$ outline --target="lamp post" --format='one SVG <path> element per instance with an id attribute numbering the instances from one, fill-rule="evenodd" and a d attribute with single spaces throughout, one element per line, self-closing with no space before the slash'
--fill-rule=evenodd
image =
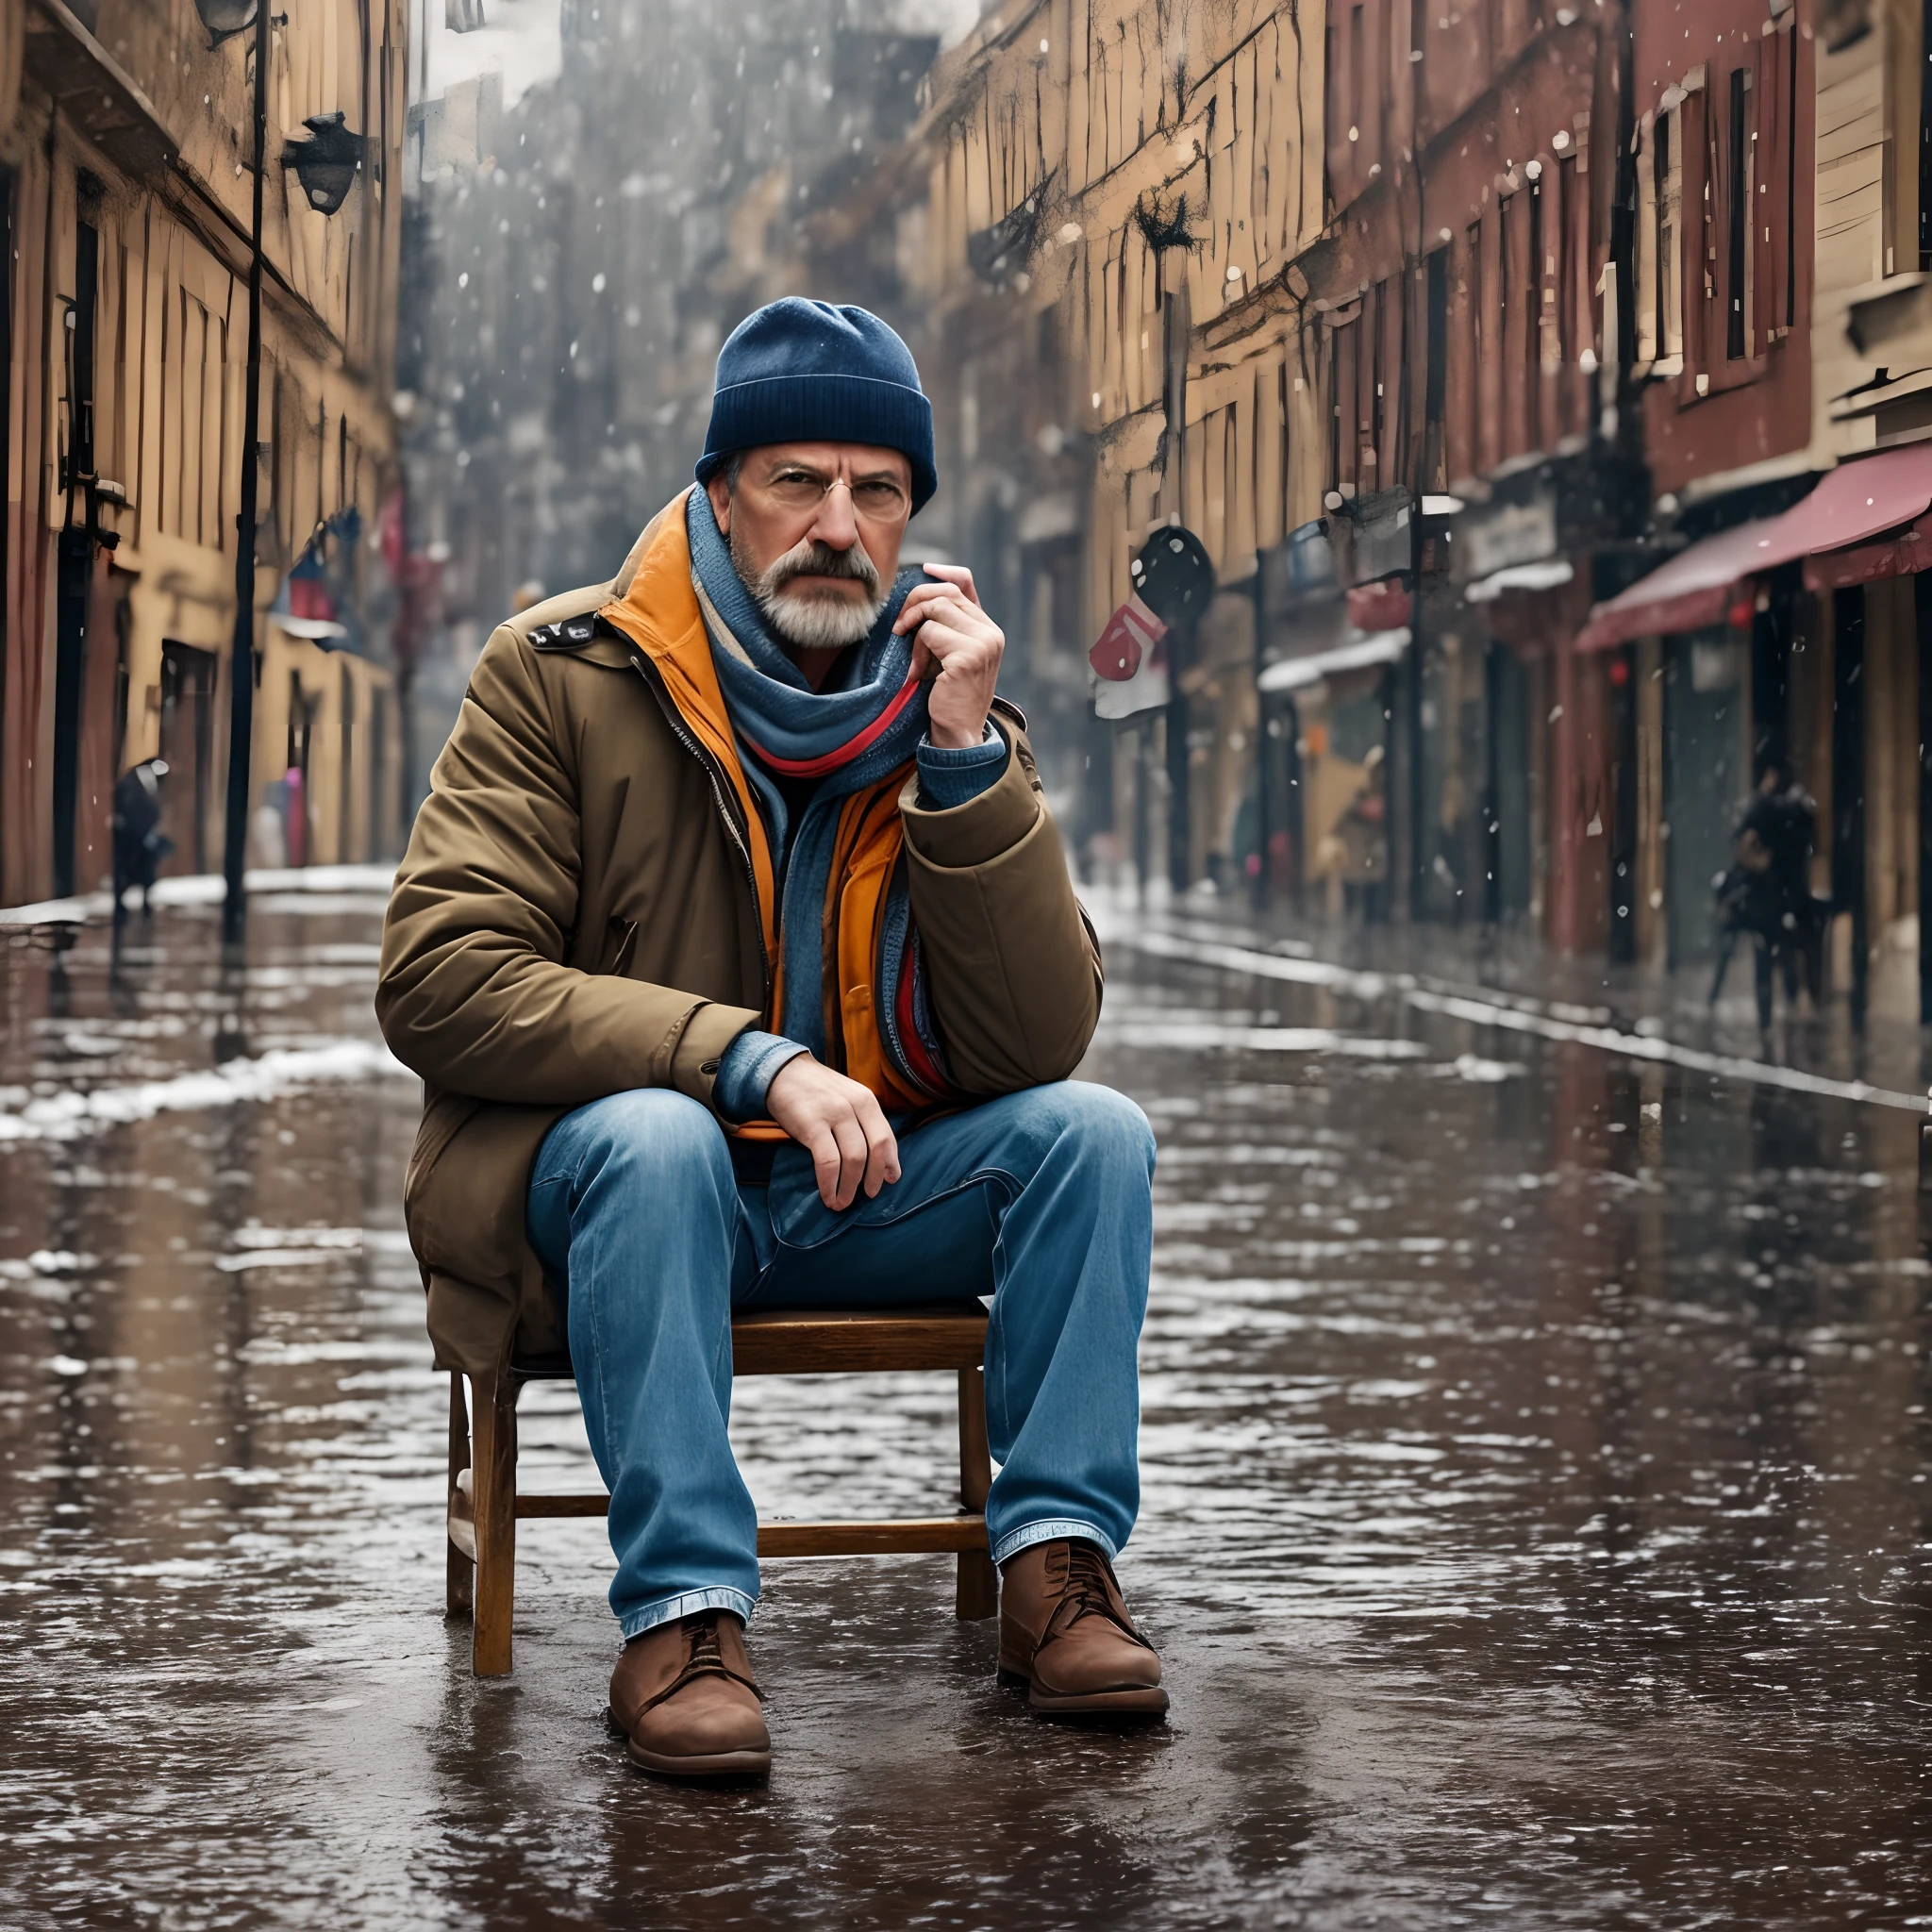
<path id="1" fill-rule="evenodd" d="M 231 949 L 242 943 L 245 910 L 243 874 L 248 825 L 254 686 L 256 539 L 258 512 L 262 251 L 267 89 L 271 20 L 267 0 L 254 0 L 253 148 L 251 245 L 248 285 L 246 384 L 243 402 L 243 446 L 237 536 L 235 623 L 231 657 L 229 740 L 225 820 L 223 941 Z M 231 0 L 197 0 L 197 8 L 213 35 L 223 31 L 209 12 L 221 13 L 224 25 L 237 10 Z"/>
<path id="2" fill-rule="evenodd" d="M 261 340 L 262 235 L 266 165 L 267 77 L 273 24 L 288 16 L 273 16 L 263 0 L 195 0 L 196 11 L 210 34 L 210 47 L 254 27 L 252 101 L 253 161 L 242 461 L 237 532 L 236 608 L 231 656 L 229 739 L 225 818 L 223 940 L 225 947 L 240 947 L 245 916 L 244 869 L 248 825 L 254 690 L 256 543 L 258 508 Z M 309 140 L 287 148 L 282 164 L 295 166 L 309 205 L 328 216 L 340 209 L 359 167 L 363 140 L 344 129 L 342 114 L 308 117 Z"/>

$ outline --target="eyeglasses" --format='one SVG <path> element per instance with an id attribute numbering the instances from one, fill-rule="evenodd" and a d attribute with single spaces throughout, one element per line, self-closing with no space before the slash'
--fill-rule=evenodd
<path id="1" fill-rule="evenodd" d="M 769 498 L 787 510 L 801 514 L 814 511 L 835 487 L 847 487 L 855 515 L 874 525 L 890 525 L 907 521 L 911 508 L 908 493 L 889 477 L 868 476 L 848 484 L 843 477 L 827 475 L 801 466 L 786 464 L 759 487 Z"/>

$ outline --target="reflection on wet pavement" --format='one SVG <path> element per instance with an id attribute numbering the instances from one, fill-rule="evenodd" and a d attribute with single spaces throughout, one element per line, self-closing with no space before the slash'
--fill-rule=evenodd
<path id="1" fill-rule="evenodd" d="M 430 1373 L 398 1196 L 418 1091 L 384 1056 L 369 1012 L 380 894 L 344 891 L 258 902 L 247 974 L 223 979 L 211 909 L 165 910 L 111 974 L 104 931 L 58 955 L 16 933 L 0 949 L 0 1578 L 11 1640 L 0 1655 L 0 1923 L 28 1926 L 1390 1925 L 1932 1924 L 1926 1743 L 1932 1711 L 1926 1266 L 1916 1232 L 1910 1114 L 1486 1026 L 1391 998 L 1121 947 L 1090 1072 L 1140 1098 L 1159 1134 L 1157 1271 L 1143 1360 L 1145 1499 L 1123 1577 L 1165 1657 L 1175 1711 L 1166 1730 L 1124 1738 L 1042 1727 L 993 1682 L 991 1627 L 955 1624 L 946 1559 L 773 1566 L 754 1641 L 779 1757 L 769 1790 L 685 1792 L 634 1775 L 602 1727 L 608 1556 L 596 1525 L 542 1522 L 521 1529 L 517 1675 L 479 1686 L 441 1610 L 443 1385 Z M 742 1384 L 734 1425 L 763 1515 L 925 1510 L 947 1491 L 951 1386 L 922 1378 Z M 572 1487 L 594 1481 L 569 1392 L 540 1386 L 525 1404 L 525 1462 Z"/>

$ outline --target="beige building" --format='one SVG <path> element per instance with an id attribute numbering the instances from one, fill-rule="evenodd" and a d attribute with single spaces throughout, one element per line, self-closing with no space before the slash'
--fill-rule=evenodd
<path id="1" fill-rule="evenodd" d="M 1189 693 L 1190 876 L 1229 854 L 1238 809 L 1251 790 L 1257 705 L 1253 674 L 1257 555 L 1322 512 L 1323 418 L 1313 357 L 1302 353 L 1300 281 L 1290 265 L 1323 228 L 1322 10 L 1268 4 L 1075 7 L 1071 0 L 1008 0 L 933 69 L 928 109 L 914 136 L 818 226 L 816 258 L 793 284 L 831 295 L 886 259 L 941 419 L 944 534 L 998 593 L 1026 699 L 1056 722 L 1041 741 L 1059 750 L 1061 803 L 1076 831 L 1108 827 L 1116 850 L 1139 825 L 1159 869 L 1170 765 L 1159 719 L 1119 739 L 1088 722 L 1085 651 L 1129 590 L 1128 564 L 1155 525 L 1179 521 L 1201 536 L 1223 585 L 1241 588 L 1217 604 L 1182 683 Z"/>
<path id="2" fill-rule="evenodd" d="M 0 201 L 11 274 L 0 290 L 8 517 L 0 645 L 0 902 L 16 903 L 96 886 L 108 875 L 109 796 L 122 771 L 158 753 L 169 759 L 163 828 L 176 844 L 167 870 L 220 868 L 246 361 L 253 28 L 216 42 L 190 0 L 0 0 Z M 390 403 L 399 236 L 406 15 L 401 0 L 313 0 L 273 22 L 268 86 L 257 597 L 256 799 L 291 800 L 257 858 L 352 858 L 394 849 L 400 746 L 379 532 L 396 475 Z M 337 213 L 310 207 L 289 150 L 309 136 L 304 121 L 339 112 L 360 143 L 360 164 Z M 321 575 L 292 605 L 284 580 L 308 552 Z"/>

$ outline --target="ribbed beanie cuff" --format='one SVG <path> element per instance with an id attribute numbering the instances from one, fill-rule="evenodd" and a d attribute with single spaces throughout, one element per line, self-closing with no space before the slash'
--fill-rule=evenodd
<path id="1" fill-rule="evenodd" d="M 932 412 L 908 349 L 890 326 L 862 308 L 787 298 L 758 310 L 738 326 L 720 353 L 709 426 L 696 475 L 702 484 L 737 451 L 781 441 L 824 441 L 870 444 L 902 451 L 912 468 L 912 509 L 921 508 L 937 489 Z"/>

